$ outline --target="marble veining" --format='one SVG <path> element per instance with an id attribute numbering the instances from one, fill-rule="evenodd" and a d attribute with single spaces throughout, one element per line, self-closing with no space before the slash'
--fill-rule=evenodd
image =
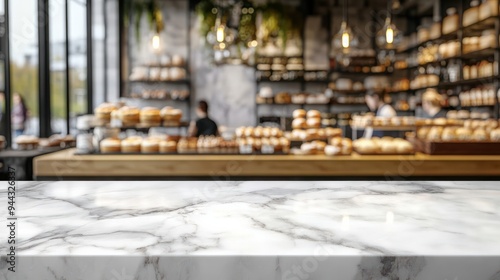
<path id="1" fill-rule="evenodd" d="M 500 273 L 500 184 L 496 182 L 210 182 L 19 182 L 16 192 L 18 225 L 17 240 L 17 253 L 24 269 L 14 278 L 0 265 L 0 279 L 29 279 L 34 271 L 44 276 L 39 279 L 64 279 L 70 275 L 76 276 L 65 279 L 342 279 L 473 279 L 498 280 Z M 6 187 L 0 189 L 0 205 L 6 205 Z"/>
<path id="2" fill-rule="evenodd" d="M 318 246 L 332 246 L 331 255 L 495 255 L 500 254 L 500 185 L 495 182 L 321 182 L 51 182 L 24 182 L 17 188 L 20 255 L 94 254 L 98 251 L 114 255 L 210 255 L 214 254 L 227 255 L 235 254 L 252 255 L 299 255 L 311 252 Z"/>

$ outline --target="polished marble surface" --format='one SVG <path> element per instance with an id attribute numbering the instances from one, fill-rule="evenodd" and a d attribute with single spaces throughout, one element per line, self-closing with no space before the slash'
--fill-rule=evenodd
<path id="1" fill-rule="evenodd" d="M 17 239 L 17 255 L 35 271 L 57 271 L 57 278 L 66 275 L 62 267 L 73 263 L 74 269 L 106 263 L 106 270 L 99 277 L 78 279 L 110 279 L 110 275 L 125 266 L 136 279 L 191 279 L 179 276 L 190 271 L 191 275 L 214 275 L 207 279 L 232 279 L 238 269 L 246 271 L 250 279 L 306 279 L 295 273 L 286 274 L 297 262 L 305 268 L 311 268 L 310 279 L 323 279 L 322 274 L 346 272 L 345 276 L 336 279 L 393 279 L 391 275 L 408 275 L 407 279 L 427 279 L 443 273 L 460 273 L 459 279 L 473 279 L 462 276 L 469 274 L 476 279 L 500 279 L 500 183 L 496 182 L 213 182 L 20 182 L 16 190 L 18 226 Z M 154 271 L 165 269 L 162 276 L 176 271 L 178 277 L 143 278 L 144 269 L 150 265 Z M 0 205 L 6 205 L 6 184 L 2 183 Z M 256 278 L 255 268 L 270 277 Z M 231 273 L 222 275 L 216 274 L 229 268 Z M 5 269 L 0 266 L 0 276 L 7 275 Z M 101 261 L 84 257 L 99 256 Z M 34 256 L 44 256 L 42 263 Z M 379 278 L 377 273 L 390 278 Z M 155 262 L 164 264 L 155 268 Z M 443 269 L 455 266 L 455 270 Z M 39 279 L 61 279 L 48 277 Z"/>

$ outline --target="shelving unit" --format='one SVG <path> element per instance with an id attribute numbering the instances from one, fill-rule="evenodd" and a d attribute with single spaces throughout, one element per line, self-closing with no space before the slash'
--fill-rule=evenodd
<path id="1" fill-rule="evenodd" d="M 445 67 L 449 62 L 454 60 L 458 62 L 459 72 L 459 79 L 455 82 L 448 82 L 440 81 L 439 85 L 401 91 L 396 91 L 390 94 L 406 93 L 411 94 L 431 88 L 447 90 L 452 90 L 453 95 L 459 96 L 462 91 L 466 89 L 487 84 L 494 86 L 496 104 L 485 106 L 459 106 L 458 109 L 464 108 L 468 109 L 479 108 L 489 108 L 493 109 L 493 117 L 498 118 L 500 107 L 497 93 L 500 88 L 500 76 L 483 77 L 464 80 L 463 67 L 466 62 L 475 61 L 479 61 L 487 59 L 493 59 L 496 66 L 494 72 L 500 73 L 500 46 L 498 40 L 500 33 L 500 16 L 494 16 L 481 20 L 468 26 L 463 26 L 463 16 L 464 12 L 468 7 L 465 0 L 458 2 L 458 8 L 459 22 L 458 30 L 454 33 L 443 35 L 441 37 L 423 42 L 398 52 L 398 54 L 404 54 L 409 55 L 423 47 L 455 40 L 460 42 L 460 47 L 459 54 L 453 57 L 443 58 L 436 61 L 430 62 L 420 65 L 412 65 L 405 69 L 398 69 L 402 71 L 406 70 L 409 80 L 413 78 L 413 71 L 418 69 L 425 68 L 429 66 L 438 65 Z M 496 45 L 493 47 L 465 53 L 463 44 L 464 38 L 472 36 L 479 36 L 483 31 L 490 29 L 495 29 Z"/>

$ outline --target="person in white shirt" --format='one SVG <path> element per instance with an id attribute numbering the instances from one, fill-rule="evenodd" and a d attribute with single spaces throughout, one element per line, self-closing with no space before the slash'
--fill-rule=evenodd
<path id="1" fill-rule="evenodd" d="M 384 117 L 388 118 L 397 116 L 397 114 L 393 107 L 384 101 L 386 93 L 382 91 L 378 91 L 368 90 L 365 96 L 365 101 L 370 110 L 375 113 L 376 117 Z M 365 130 L 365 136 L 363 137 L 367 138 L 388 136 L 392 136 L 390 132 L 376 131 L 370 128 Z"/>

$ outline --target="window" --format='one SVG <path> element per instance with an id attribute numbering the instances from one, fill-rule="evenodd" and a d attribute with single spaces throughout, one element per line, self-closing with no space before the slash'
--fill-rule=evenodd
<path id="1" fill-rule="evenodd" d="M 65 40 L 66 28 L 65 0 L 49 0 L 49 17 L 50 67 L 51 107 L 51 127 L 53 133 L 64 134 L 68 134 L 67 127 L 66 96 L 66 38 Z"/>
<path id="2" fill-rule="evenodd" d="M 34 0 L 25 0 L 23 1 L 9 1 L 9 23 L 11 78 L 11 94 L 13 102 L 12 107 L 12 128 L 14 137 L 21 134 L 39 135 L 38 105 L 38 44 L 37 5 L 38 1 Z M 26 114 L 23 113 L 23 109 L 22 100 L 25 104 Z"/>
<path id="3" fill-rule="evenodd" d="M 70 95 L 70 115 L 72 124 L 72 128 L 76 126 L 76 117 L 87 113 L 87 58 L 87 40 L 86 17 L 86 1 L 74 0 L 69 0 L 69 6 L 69 51 Z"/>

